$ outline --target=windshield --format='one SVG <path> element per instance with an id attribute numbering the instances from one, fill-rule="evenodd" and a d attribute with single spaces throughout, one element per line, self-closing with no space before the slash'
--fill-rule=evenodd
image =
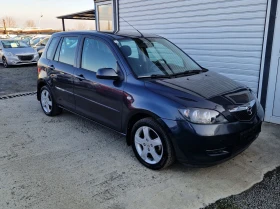
<path id="1" fill-rule="evenodd" d="M 115 40 L 115 42 L 120 48 L 123 54 L 127 60 L 135 74 L 139 77 L 150 77 L 154 75 L 170 76 L 183 73 L 189 71 L 202 70 L 200 66 L 193 61 L 189 56 L 184 53 L 176 46 L 165 39 L 161 38 L 132 38 L 130 39 Z"/>
<path id="2" fill-rule="evenodd" d="M 42 38 L 36 38 L 32 40 L 30 40 L 30 43 L 32 46 L 35 45 L 40 42 Z"/>
<path id="3" fill-rule="evenodd" d="M 17 40 L 5 40 L 1 41 L 4 48 L 25 48 L 29 47 L 27 44 L 21 41 Z"/>

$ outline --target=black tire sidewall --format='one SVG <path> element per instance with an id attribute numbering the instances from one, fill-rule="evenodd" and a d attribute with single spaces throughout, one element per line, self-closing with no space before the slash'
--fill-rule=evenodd
<path id="1" fill-rule="evenodd" d="M 168 156 L 167 140 L 169 140 L 167 136 L 167 135 L 162 128 L 160 128 L 158 124 L 154 124 L 157 122 L 151 119 L 147 118 L 146 119 L 138 121 L 133 127 L 131 133 L 131 143 L 133 151 L 137 159 L 145 166 L 150 169 L 157 170 L 164 168 L 166 163 L 168 159 L 169 154 Z M 158 163 L 154 164 L 150 164 L 144 161 L 138 153 L 135 146 L 135 135 L 136 131 L 142 126 L 147 126 L 153 129 L 157 133 L 161 140 L 163 147 L 163 154 L 162 158 Z"/>
<path id="2" fill-rule="evenodd" d="M 4 68 L 8 68 L 9 66 L 5 57 L 3 57 L 2 60 Z M 5 64 L 6 62 L 6 66 Z"/>

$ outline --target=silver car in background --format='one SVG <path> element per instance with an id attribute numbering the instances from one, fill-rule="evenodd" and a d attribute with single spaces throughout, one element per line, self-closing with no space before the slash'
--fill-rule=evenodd
<path id="1" fill-rule="evenodd" d="M 6 68 L 12 65 L 34 64 L 38 62 L 39 56 L 37 50 L 33 48 L 27 44 L 19 40 L 4 39 L 0 40 L 0 63 L 2 62 L 5 68 Z"/>

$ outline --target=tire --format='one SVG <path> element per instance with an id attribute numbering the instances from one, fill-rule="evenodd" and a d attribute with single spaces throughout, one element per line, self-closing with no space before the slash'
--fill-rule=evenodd
<path id="1" fill-rule="evenodd" d="M 55 101 L 54 97 L 49 87 L 47 86 L 43 86 L 40 90 L 40 102 L 42 109 L 47 116 L 55 116 L 61 114 L 62 110 L 57 104 Z"/>
<path id="2" fill-rule="evenodd" d="M 165 168 L 171 165 L 175 162 L 175 153 L 172 145 L 170 140 L 168 136 L 161 126 L 152 118 L 144 118 L 135 123 L 132 129 L 131 136 L 132 148 L 135 155 L 138 160 L 145 166 L 150 169 L 157 170 Z"/>
<path id="3" fill-rule="evenodd" d="M 4 68 L 9 68 L 10 67 L 8 63 L 7 62 L 6 58 L 4 57 L 3 56 L 2 61 Z"/>

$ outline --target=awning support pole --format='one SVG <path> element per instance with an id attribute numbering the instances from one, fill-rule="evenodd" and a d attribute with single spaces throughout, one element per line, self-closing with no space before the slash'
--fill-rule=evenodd
<path id="1" fill-rule="evenodd" d="M 65 31 L 65 23 L 63 17 L 62 19 L 62 23 L 63 31 Z"/>

